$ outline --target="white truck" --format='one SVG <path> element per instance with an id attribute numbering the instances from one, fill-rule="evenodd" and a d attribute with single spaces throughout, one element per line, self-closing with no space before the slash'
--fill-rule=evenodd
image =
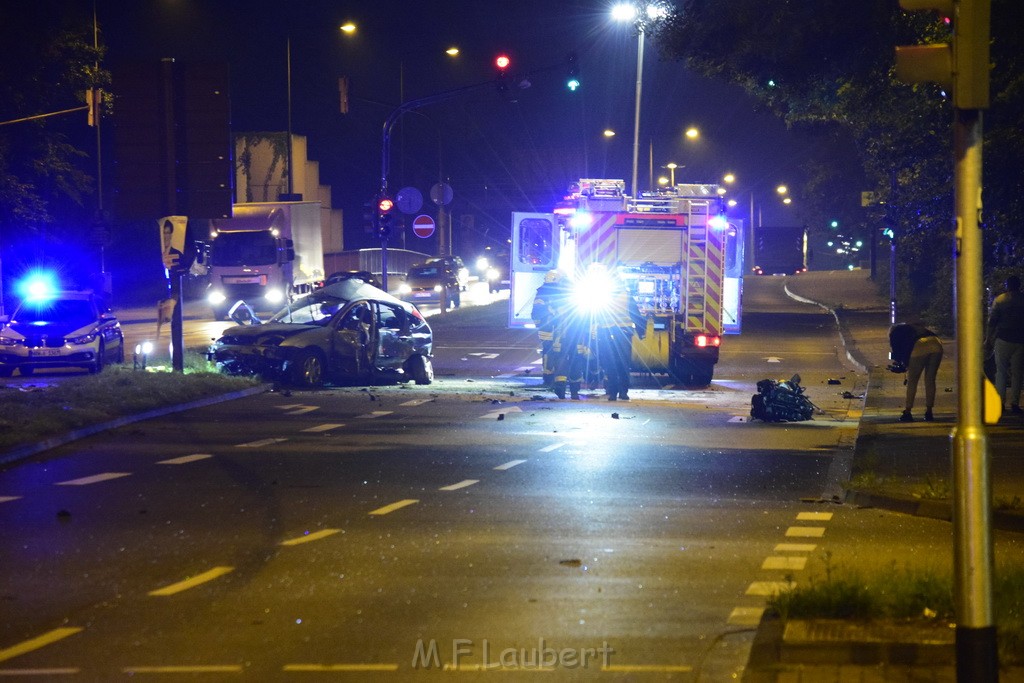
<path id="1" fill-rule="evenodd" d="M 255 310 L 277 310 L 296 294 L 308 292 L 324 280 L 323 243 L 320 202 L 267 202 L 234 204 L 231 219 L 216 219 L 212 221 L 209 247 L 207 300 L 217 321 L 224 319 L 231 306 L 238 300 L 244 300 Z"/>
<path id="2" fill-rule="evenodd" d="M 531 310 L 534 296 L 547 270 L 556 269 L 587 287 L 585 275 L 592 263 L 616 273 L 633 295 L 646 319 L 646 339 L 633 338 L 632 361 L 633 370 L 670 374 L 686 385 L 705 386 L 711 382 L 724 334 L 739 333 L 743 250 L 743 223 L 728 218 L 717 185 L 683 184 L 636 198 L 625 195 L 623 180 L 582 178 L 569 196 L 550 213 L 513 213 L 512 261 L 509 327 L 532 327 Z"/>

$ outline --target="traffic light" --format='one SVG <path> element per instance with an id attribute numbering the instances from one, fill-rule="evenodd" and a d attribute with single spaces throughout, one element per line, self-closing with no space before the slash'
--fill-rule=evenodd
<path id="1" fill-rule="evenodd" d="M 384 196 L 378 198 L 377 205 L 377 210 L 378 218 L 377 227 L 378 233 L 381 239 L 386 239 L 391 235 L 392 229 L 394 202 L 390 197 Z"/>
<path id="2" fill-rule="evenodd" d="M 989 106 L 989 54 L 990 0 L 900 0 L 900 6 L 906 10 L 934 10 L 952 21 L 952 45 L 941 44 L 902 46 L 896 48 L 896 77 L 905 83 L 934 82 L 951 89 L 953 105 L 960 109 L 983 109 Z"/>
<path id="3" fill-rule="evenodd" d="M 579 68 L 576 53 L 571 51 L 568 56 L 568 71 L 566 85 L 570 91 L 575 92 L 581 85 L 579 78 Z"/>
<path id="4" fill-rule="evenodd" d="M 365 233 L 375 233 L 375 226 L 376 210 L 374 204 L 371 200 L 363 204 L 363 228 Z"/>
<path id="5" fill-rule="evenodd" d="M 505 92 L 508 88 L 508 70 L 511 62 L 509 56 L 505 53 L 500 53 L 495 59 L 495 64 L 497 71 L 496 85 L 499 92 Z"/>

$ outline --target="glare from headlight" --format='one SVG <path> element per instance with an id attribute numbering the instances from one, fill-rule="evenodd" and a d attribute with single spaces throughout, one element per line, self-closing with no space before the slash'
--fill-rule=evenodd
<path id="1" fill-rule="evenodd" d="M 615 289 L 615 282 L 612 276 L 604 269 L 590 269 L 582 277 L 573 283 L 572 290 L 572 301 L 574 305 L 583 311 L 593 313 L 601 310 L 607 306 Z"/>
<path id="2" fill-rule="evenodd" d="M 497 280 L 500 274 L 496 268 L 488 268 L 486 272 L 486 278 L 489 280 Z"/>
<path id="3" fill-rule="evenodd" d="M 215 305 L 225 302 L 227 298 L 224 293 L 218 290 L 209 292 L 207 299 L 208 303 Z"/>
<path id="4" fill-rule="evenodd" d="M 399 286 L 399 292 L 402 294 L 410 294 L 412 290 L 410 285 L 406 283 L 401 283 Z"/>
<path id="5" fill-rule="evenodd" d="M 440 293 L 442 290 L 442 285 L 438 284 L 433 287 L 433 291 Z"/>
<path id="6" fill-rule="evenodd" d="M 271 303 L 280 303 L 284 300 L 284 296 L 283 292 L 279 289 L 274 288 L 272 289 L 268 289 L 265 295 L 266 300 Z"/>
<path id="7" fill-rule="evenodd" d="M 479 257 L 476 262 L 476 267 L 479 272 L 483 273 L 489 271 L 489 263 L 487 257 Z"/>
<path id="8" fill-rule="evenodd" d="M 152 342 L 148 341 L 145 341 L 141 343 L 136 345 L 135 349 L 135 353 L 138 354 L 151 355 L 153 348 Z"/>

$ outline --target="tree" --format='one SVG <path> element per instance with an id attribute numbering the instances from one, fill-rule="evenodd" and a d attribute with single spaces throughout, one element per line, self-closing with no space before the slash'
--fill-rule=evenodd
<path id="1" fill-rule="evenodd" d="M 885 202 L 868 218 L 872 236 L 886 223 L 893 223 L 899 242 L 901 278 L 916 309 L 941 301 L 929 294 L 943 289 L 942 273 L 950 273 L 952 196 L 951 111 L 948 99 L 937 85 L 902 85 L 892 75 L 894 45 L 948 40 L 949 27 L 937 17 L 901 12 L 892 0 L 855 3 L 831 0 L 796 4 L 782 0 L 685 0 L 655 36 L 664 52 L 702 74 L 740 85 L 790 125 L 837 129 L 852 139 L 866 180 Z M 1020 227 L 1024 215 L 1020 159 L 1024 149 L 1024 82 L 1021 75 L 1021 6 L 1016 0 L 992 0 L 993 109 L 986 119 L 985 181 L 986 266 L 1022 266 Z M 822 181 L 822 192 L 809 203 L 824 204 L 835 185 Z M 810 162 L 822 166 L 831 162 L 821 159 Z"/>

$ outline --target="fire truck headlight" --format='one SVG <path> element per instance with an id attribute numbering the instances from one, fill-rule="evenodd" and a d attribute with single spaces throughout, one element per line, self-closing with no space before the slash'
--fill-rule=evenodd
<path id="1" fill-rule="evenodd" d="M 591 268 L 572 285 L 572 299 L 574 306 L 584 312 L 597 312 L 607 307 L 615 288 L 615 282 L 612 276 L 605 269 Z"/>
<path id="2" fill-rule="evenodd" d="M 265 297 L 268 302 L 274 304 L 281 303 L 284 299 L 284 293 L 279 289 L 275 288 L 271 288 L 266 291 Z"/>
<path id="3" fill-rule="evenodd" d="M 217 305 L 226 302 L 226 295 L 221 291 L 217 290 L 213 290 L 208 293 L 207 298 L 208 303 L 212 305 Z"/>
<path id="4" fill-rule="evenodd" d="M 476 262 L 476 268 L 479 273 L 484 273 L 488 272 L 489 268 L 489 260 L 485 257 L 479 257 Z"/>

